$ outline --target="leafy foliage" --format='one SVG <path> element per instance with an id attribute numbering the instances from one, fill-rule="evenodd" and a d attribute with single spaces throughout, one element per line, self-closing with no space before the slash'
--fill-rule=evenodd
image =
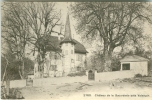
<path id="1" fill-rule="evenodd" d="M 27 45 L 28 45 L 30 53 L 33 53 L 34 56 L 35 52 L 38 52 L 38 58 L 37 60 L 39 65 L 42 70 L 46 52 L 46 41 L 42 42 L 38 42 L 40 38 L 44 37 L 42 36 L 50 35 L 53 33 L 61 34 L 61 29 L 60 32 L 55 30 L 56 28 L 58 29 L 61 25 L 60 19 L 61 15 L 61 13 L 56 10 L 55 7 L 55 2 L 30 2 L 26 2 L 22 3 L 18 2 L 4 2 L 2 6 L 2 9 L 4 13 L 2 17 L 3 21 L 2 22 L 2 36 L 5 41 L 6 42 L 10 45 L 11 51 L 16 55 L 16 59 L 22 62 L 21 68 L 20 73 L 21 78 L 24 78 L 24 67 L 25 53 L 27 49 Z"/>
<path id="2" fill-rule="evenodd" d="M 9 53 L 10 54 L 5 55 L 8 60 L 9 64 L 8 62 L 8 66 L 6 70 L 6 75 L 4 79 L 4 80 L 8 79 L 12 80 L 16 80 L 20 79 L 20 76 L 18 70 L 19 69 L 18 65 L 21 65 L 21 62 L 15 59 L 15 56 L 13 54 Z M 32 62 L 29 58 L 25 58 L 24 61 L 25 69 L 24 69 L 26 74 L 24 75 L 27 77 L 28 72 L 34 69 L 34 65 L 33 60 Z M 7 63 L 5 58 L 2 56 L 1 61 L 2 62 L 1 65 L 1 80 L 2 78 L 6 67 L 6 63 Z"/>
<path id="3" fill-rule="evenodd" d="M 94 52 L 91 56 L 87 57 L 87 69 L 96 69 L 100 72 L 102 72 L 104 69 L 103 54 L 102 56 L 99 52 Z"/>
<path id="4" fill-rule="evenodd" d="M 20 79 L 20 77 L 18 71 L 18 64 L 17 66 L 18 62 L 18 61 L 15 60 L 15 56 L 9 53 L 9 54 L 6 55 L 6 59 L 7 58 L 9 63 L 8 63 L 6 71 L 6 74 L 4 80 L 9 79 L 11 80 Z M 2 62 L 1 65 L 1 80 L 2 78 L 3 77 L 6 66 L 7 61 L 6 60 L 2 55 L 1 62 Z"/>
<path id="5" fill-rule="evenodd" d="M 147 3 L 127 2 L 118 2 L 120 3 L 112 2 L 82 2 L 80 3 L 75 3 L 71 6 L 74 16 L 77 20 L 77 31 L 82 34 L 83 38 L 91 39 L 95 37 L 100 37 L 103 43 L 104 47 L 103 53 L 104 57 L 105 66 L 104 70 L 107 71 L 111 71 L 112 67 L 111 66 L 112 54 L 114 49 L 119 46 L 123 45 L 128 41 L 132 40 L 133 42 L 138 43 L 137 39 L 143 40 L 141 38 L 143 37 L 142 30 L 142 24 L 139 23 L 144 23 L 144 21 L 148 21 L 148 22 L 152 23 L 151 18 L 150 20 L 149 16 L 152 15 L 151 10 L 152 6 Z"/>
<path id="6" fill-rule="evenodd" d="M 142 75 L 141 74 L 137 74 L 133 77 L 142 77 Z"/>
<path id="7" fill-rule="evenodd" d="M 112 57 L 112 71 L 119 71 L 121 66 L 120 63 L 120 58 L 118 57 Z"/>
<path id="8" fill-rule="evenodd" d="M 82 76 L 86 75 L 86 71 L 79 71 L 81 72 L 71 73 L 66 76 L 74 77 L 77 76 Z"/>
<path id="9" fill-rule="evenodd" d="M 24 59 L 24 63 L 25 69 L 24 67 L 25 74 L 25 78 L 27 78 L 29 72 L 34 70 L 34 62 L 28 58 L 26 58 Z"/>

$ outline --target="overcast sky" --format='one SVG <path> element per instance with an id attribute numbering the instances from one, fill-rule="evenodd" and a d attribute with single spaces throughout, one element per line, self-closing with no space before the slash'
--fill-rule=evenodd
<path id="1" fill-rule="evenodd" d="M 69 5 L 73 2 L 57 2 L 56 8 L 59 10 L 61 10 L 62 16 L 61 21 L 62 19 L 63 24 L 65 24 L 66 18 L 68 11 L 68 9 Z M 72 34 L 74 34 L 74 38 L 79 41 L 81 41 L 80 37 L 81 36 L 77 34 L 74 28 L 74 27 L 76 24 L 75 20 L 71 17 L 73 16 L 70 16 L 71 28 Z M 144 34 L 148 34 L 152 36 L 152 25 L 151 25 L 147 23 L 145 23 L 144 26 Z M 152 2 L 150 2 L 151 4 L 152 6 Z M 142 22 L 141 24 L 143 24 Z"/>
<path id="2" fill-rule="evenodd" d="M 56 7 L 56 9 L 61 10 L 61 20 L 63 23 L 65 25 L 67 13 L 69 12 L 70 22 L 71 26 L 71 30 L 72 36 L 74 33 L 74 38 L 79 41 L 81 41 L 80 36 L 81 35 L 76 34 L 76 31 L 74 27 L 76 23 L 73 18 L 71 14 L 70 16 L 70 13 L 68 9 L 69 6 L 71 2 L 57 2 Z"/>
<path id="3" fill-rule="evenodd" d="M 57 10 L 61 10 L 61 20 L 64 25 L 65 25 L 66 18 L 68 11 L 68 6 L 69 6 L 71 2 L 57 2 L 56 7 Z M 77 34 L 75 28 L 74 27 L 76 24 L 75 20 L 73 19 L 71 15 L 70 16 L 71 29 L 71 33 L 74 34 L 74 38 L 79 41 L 81 42 L 80 35 Z M 144 32 L 145 34 L 149 34 L 152 35 L 152 25 L 146 23 L 145 25 L 144 23 Z M 151 3 L 152 5 L 152 2 Z"/>

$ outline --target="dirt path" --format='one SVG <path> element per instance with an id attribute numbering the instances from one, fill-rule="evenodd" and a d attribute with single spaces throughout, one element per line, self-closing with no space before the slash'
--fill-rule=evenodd
<path id="1" fill-rule="evenodd" d="M 141 87 L 135 84 L 136 83 L 122 82 L 118 81 L 104 82 L 95 82 L 93 81 L 91 82 L 84 83 L 78 82 L 68 84 L 52 85 L 48 87 L 26 87 L 21 90 L 25 99 L 64 99 L 71 99 L 77 98 L 77 100 L 80 99 L 94 99 L 92 98 L 98 99 L 105 98 L 109 99 L 113 97 L 112 96 L 118 99 L 121 99 L 124 94 L 125 98 L 127 98 L 129 94 L 129 97 L 133 96 L 133 95 L 137 97 L 132 97 L 132 99 L 135 99 L 146 98 L 146 100 L 150 100 L 152 99 L 148 99 L 152 94 L 151 89 L 152 91 L 152 87 L 146 87 L 148 86 L 142 87 Z M 110 95 L 110 97 L 107 97 L 107 95 Z M 148 97 L 145 97 L 146 96 Z"/>

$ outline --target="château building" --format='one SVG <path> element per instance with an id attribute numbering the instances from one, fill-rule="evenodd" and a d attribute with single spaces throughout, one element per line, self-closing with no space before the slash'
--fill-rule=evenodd
<path id="1" fill-rule="evenodd" d="M 86 49 L 83 45 L 72 37 L 70 22 L 69 15 L 67 14 L 66 22 L 65 25 L 65 29 L 64 36 L 61 36 L 59 33 L 58 36 L 49 36 L 51 35 L 44 36 L 38 41 L 45 43 L 45 45 L 47 45 L 45 49 L 46 49 L 46 58 L 44 66 L 44 76 L 48 77 L 65 76 L 69 74 L 69 73 L 73 73 L 84 70 L 85 69 L 86 59 L 87 50 Z M 35 77 L 38 77 L 38 64 L 36 64 L 35 63 L 34 72 Z"/>

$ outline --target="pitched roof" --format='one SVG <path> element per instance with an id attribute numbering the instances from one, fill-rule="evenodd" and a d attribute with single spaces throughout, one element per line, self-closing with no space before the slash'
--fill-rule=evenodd
<path id="1" fill-rule="evenodd" d="M 46 51 L 60 51 L 61 52 L 62 51 L 60 47 L 60 43 L 63 39 L 63 36 L 60 41 L 59 39 L 58 41 L 58 37 L 57 36 L 53 36 L 47 35 L 48 36 L 44 36 L 40 38 L 38 42 L 42 45 L 44 45 L 41 47 L 46 46 Z M 75 45 L 75 51 L 76 53 L 80 53 L 84 54 L 88 53 L 86 49 L 81 43 L 74 39 L 71 40 L 74 41 Z"/>
<path id="2" fill-rule="evenodd" d="M 73 39 L 76 44 L 75 45 L 75 52 L 78 53 L 88 53 L 86 49 L 81 43 L 74 39 Z"/>
<path id="3" fill-rule="evenodd" d="M 126 56 L 122 59 L 121 58 L 120 62 L 133 62 L 144 61 L 148 61 L 148 59 L 135 55 L 130 55 Z"/>

